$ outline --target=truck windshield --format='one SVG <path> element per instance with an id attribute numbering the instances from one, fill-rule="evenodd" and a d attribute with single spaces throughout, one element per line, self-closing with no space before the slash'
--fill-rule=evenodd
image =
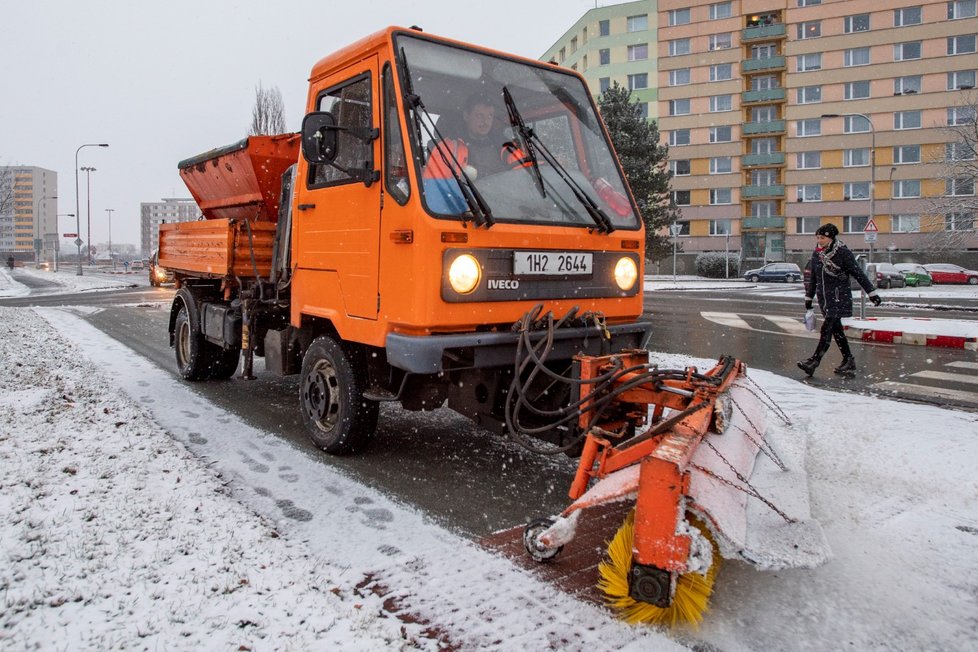
<path id="1" fill-rule="evenodd" d="M 413 152 L 427 210 L 438 218 L 475 219 L 480 211 L 472 205 L 470 187 L 474 186 L 494 222 L 562 224 L 610 231 L 616 229 L 637 229 L 639 225 L 620 173 L 596 114 L 587 88 L 578 77 L 547 65 L 534 65 L 402 34 L 397 36 L 395 45 L 406 96 Z M 522 122 L 522 130 L 515 124 L 514 113 Z"/>

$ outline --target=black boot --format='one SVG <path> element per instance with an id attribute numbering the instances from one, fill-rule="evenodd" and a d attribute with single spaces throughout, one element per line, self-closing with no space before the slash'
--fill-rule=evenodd
<path id="1" fill-rule="evenodd" d="M 804 361 L 798 362 L 797 366 L 805 372 L 807 376 L 811 377 L 818 366 L 820 364 L 821 356 L 814 355 Z"/>
<path id="2" fill-rule="evenodd" d="M 848 355 L 843 358 L 841 365 L 835 368 L 834 373 L 842 375 L 850 375 L 856 373 L 856 364 L 852 355 Z"/>

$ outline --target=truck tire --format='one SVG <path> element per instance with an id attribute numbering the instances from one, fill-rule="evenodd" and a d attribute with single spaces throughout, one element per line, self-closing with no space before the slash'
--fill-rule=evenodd
<path id="1" fill-rule="evenodd" d="M 378 402 L 364 399 L 363 394 L 366 375 L 366 363 L 360 350 L 350 346 L 342 346 L 329 336 L 322 336 L 313 341 L 303 357 L 300 384 L 300 409 L 303 421 L 313 442 L 326 452 L 339 455 L 353 452 L 364 447 L 375 430 L 378 416 Z"/>
<path id="2" fill-rule="evenodd" d="M 205 342 L 205 348 L 214 348 L 211 352 L 212 361 L 209 368 L 208 377 L 215 380 L 226 380 L 232 377 L 237 369 L 240 359 L 240 349 L 236 348 L 228 349 L 224 349 L 216 346 L 209 342 Z"/>
<path id="3" fill-rule="evenodd" d="M 176 318 L 174 332 L 174 347 L 178 371 L 184 379 L 193 381 L 202 380 L 209 378 L 212 359 L 209 353 L 207 343 L 204 339 L 199 326 L 199 316 L 195 305 L 183 301 Z"/>

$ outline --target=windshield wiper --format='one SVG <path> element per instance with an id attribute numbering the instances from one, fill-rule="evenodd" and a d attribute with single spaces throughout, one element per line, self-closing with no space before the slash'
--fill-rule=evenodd
<path id="1" fill-rule="evenodd" d="M 415 133 L 418 140 L 415 144 L 418 151 L 423 150 L 420 140 L 422 129 L 436 145 L 430 156 L 434 156 L 436 151 L 453 177 L 476 225 L 490 227 L 495 223 L 491 210 L 472 180 L 464 170 L 452 149 L 441 146 L 445 141 L 420 97 L 414 91 L 404 51 L 402 47 L 397 65 L 402 79 L 403 99 L 412 111 L 415 125 Z"/>
<path id="2" fill-rule="evenodd" d="M 516 132 L 522 145 L 520 149 L 531 165 L 536 186 L 542 197 L 547 197 L 538 163 L 531 141 L 534 134 L 533 130 L 526 125 L 513 99 L 508 87 L 503 86 L 502 90 L 509 117 L 510 123 Z"/>

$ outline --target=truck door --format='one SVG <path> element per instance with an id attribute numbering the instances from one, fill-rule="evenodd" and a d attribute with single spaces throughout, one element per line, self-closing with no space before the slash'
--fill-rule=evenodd
<path id="1" fill-rule="evenodd" d="M 379 240 L 381 188 L 377 171 L 379 164 L 379 90 L 378 59 L 374 56 L 331 76 L 317 96 L 317 110 L 332 112 L 339 127 L 337 156 L 333 164 L 310 166 L 299 200 L 296 221 L 297 234 L 301 241 L 296 262 L 300 268 L 336 273 L 346 314 L 376 320 L 378 311 Z"/>

